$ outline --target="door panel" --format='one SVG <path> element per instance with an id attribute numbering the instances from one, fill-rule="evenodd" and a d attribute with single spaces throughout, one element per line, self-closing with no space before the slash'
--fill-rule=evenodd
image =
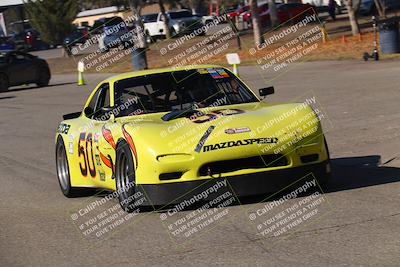
<path id="1" fill-rule="evenodd" d="M 76 184 L 88 185 L 100 188 L 110 188 L 105 183 L 110 183 L 113 172 L 113 169 L 104 164 L 101 151 L 103 146 L 107 147 L 107 143 L 103 141 L 103 130 L 108 121 L 108 117 L 104 115 L 102 108 L 110 106 L 110 95 L 109 84 L 106 83 L 99 86 L 85 108 L 90 108 L 91 112 L 82 119 L 82 125 L 78 128 L 83 130 L 76 134 L 76 148 L 77 146 L 76 160 L 71 163 L 75 165 L 75 169 L 80 179 Z M 103 157 L 107 158 L 108 154 Z"/>

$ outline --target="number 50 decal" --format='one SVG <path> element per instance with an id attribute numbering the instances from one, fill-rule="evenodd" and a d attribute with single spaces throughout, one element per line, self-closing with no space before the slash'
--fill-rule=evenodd
<path id="1" fill-rule="evenodd" d="M 96 176 L 96 172 L 93 153 L 92 137 L 92 133 L 87 134 L 87 137 L 85 132 L 81 133 L 80 134 L 78 145 L 78 156 L 83 159 L 83 164 L 81 161 L 79 164 L 80 169 L 83 176 L 86 177 L 89 170 L 90 176 L 94 178 Z"/>

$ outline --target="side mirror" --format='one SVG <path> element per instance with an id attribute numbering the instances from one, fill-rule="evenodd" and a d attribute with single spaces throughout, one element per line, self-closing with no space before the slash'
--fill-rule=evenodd
<path id="1" fill-rule="evenodd" d="M 106 120 L 110 120 L 114 122 L 115 122 L 115 114 L 113 113 L 114 107 L 103 107 L 101 108 L 101 112 L 104 116 L 105 114 Z"/>
<path id="2" fill-rule="evenodd" d="M 265 97 L 265 96 L 274 94 L 274 87 L 272 86 L 268 87 L 259 89 L 259 94 L 261 97 Z"/>
<path id="3" fill-rule="evenodd" d="M 94 112 L 94 111 L 91 107 L 87 107 L 84 109 L 84 113 L 86 117 L 90 117 L 93 116 Z"/>

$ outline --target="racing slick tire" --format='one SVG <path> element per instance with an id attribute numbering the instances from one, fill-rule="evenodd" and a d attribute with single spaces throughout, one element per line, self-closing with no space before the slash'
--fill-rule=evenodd
<path id="1" fill-rule="evenodd" d="M 116 152 L 115 179 L 119 202 L 123 210 L 129 213 L 138 208 L 134 206 L 135 199 L 136 186 L 135 183 L 135 171 L 132 153 L 129 146 L 127 142 L 123 140 L 118 142 Z"/>
<path id="2" fill-rule="evenodd" d="M 44 68 L 40 68 L 38 72 L 38 81 L 37 79 L 36 83 L 38 87 L 43 87 L 48 85 L 50 80 L 50 71 L 48 69 Z"/>
<path id="3" fill-rule="evenodd" d="M 3 74 L 4 73 L 0 73 L 0 92 L 4 92 L 8 90 L 9 85 L 9 81 L 7 75 Z"/>
<path id="4" fill-rule="evenodd" d="M 78 196 L 81 191 L 78 189 L 71 186 L 69 167 L 67 156 L 63 139 L 61 136 L 58 136 L 56 146 L 56 163 L 57 175 L 61 190 L 64 195 L 65 196 L 69 198 L 72 197 Z"/>

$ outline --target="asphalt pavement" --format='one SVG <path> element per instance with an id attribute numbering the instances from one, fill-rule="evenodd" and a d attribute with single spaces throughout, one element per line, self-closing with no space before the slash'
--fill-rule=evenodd
<path id="1" fill-rule="evenodd" d="M 76 86 L 76 75 L 53 75 L 50 86 L 43 88 L 28 86 L 18 87 L 0 95 L 0 266 L 224 266 L 396 266 L 400 261 L 400 115 L 399 111 L 400 93 L 399 61 L 374 62 L 317 62 L 297 64 L 280 76 L 273 72 L 261 73 L 254 67 L 241 67 L 240 76 L 254 89 L 274 84 L 276 93 L 265 101 L 274 102 L 296 101 L 305 95 L 314 95 L 329 119 L 323 122 L 331 154 L 333 176 L 323 196 L 329 204 L 323 207 L 324 215 L 298 226 L 290 234 L 259 236 L 245 212 L 263 208 L 267 202 L 248 201 L 244 204 L 224 208 L 232 216 L 217 223 L 192 240 L 175 240 L 160 219 L 160 213 L 148 212 L 138 214 L 135 218 L 106 237 L 95 240 L 88 240 L 75 225 L 69 214 L 97 196 L 66 199 L 60 191 L 55 171 L 54 146 L 55 131 L 64 114 L 81 110 L 90 92 L 98 82 L 110 75 L 96 74 L 86 76 L 87 86 Z M 296 202 L 306 197 L 290 200 Z M 180 212 L 183 216 L 191 211 Z"/>

